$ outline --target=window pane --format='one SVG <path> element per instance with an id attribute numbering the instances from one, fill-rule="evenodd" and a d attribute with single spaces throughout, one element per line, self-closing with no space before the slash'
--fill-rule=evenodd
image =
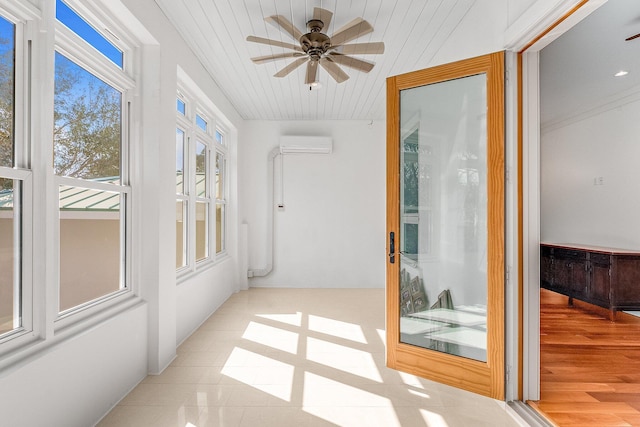
<path id="1" fill-rule="evenodd" d="M 61 312 L 110 294 L 122 289 L 123 266 L 121 248 L 121 200 L 124 196 L 119 193 L 95 190 L 80 187 L 60 186 L 59 191 L 60 227 L 60 308 Z"/>
<path id="2" fill-rule="evenodd" d="M 196 144 L 196 193 L 197 197 L 207 197 L 208 193 L 207 188 L 207 178 L 206 174 L 207 168 L 207 149 L 206 145 L 198 141 Z"/>
<path id="3" fill-rule="evenodd" d="M 13 144 L 14 134 L 14 76 L 15 26 L 7 21 L 0 17 L 0 166 L 12 167 L 14 162 L 13 160 L 14 150 Z"/>
<path id="4" fill-rule="evenodd" d="M 177 111 L 183 115 L 185 115 L 186 109 L 186 107 L 185 102 L 178 98 L 177 99 Z"/>
<path id="5" fill-rule="evenodd" d="M 60 54 L 56 52 L 55 67 L 54 129 L 54 170 L 57 175 L 88 179 L 120 178 L 121 122 L 121 112 L 122 94 L 118 91 Z"/>
<path id="6" fill-rule="evenodd" d="M 198 202 L 196 204 L 196 261 L 199 261 L 208 257 L 209 250 L 208 249 L 208 203 Z"/>
<path id="7" fill-rule="evenodd" d="M 58 0 L 56 2 L 56 18 L 79 36 L 104 55 L 121 69 L 123 66 L 123 52 L 116 47 L 110 42 L 63 2 Z"/>
<path id="8" fill-rule="evenodd" d="M 225 204 L 216 204 L 216 253 L 219 253 L 225 250 L 224 237 L 225 212 Z"/>
<path id="9" fill-rule="evenodd" d="M 470 76 L 402 90 L 400 94 L 401 124 L 412 122 L 403 118 L 419 117 L 419 130 L 403 129 L 399 132 L 404 142 L 399 165 L 405 170 L 400 173 L 401 216 L 399 241 L 402 249 L 411 253 L 401 256 L 399 270 L 406 271 L 398 287 L 400 298 L 400 342 L 487 363 L 488 337 L 496 336 L 493 325 L 487 323 L 490 272 L 495 264 L 488 263 L 489 215 L 488 180 L 490 171 L 487 144 L 487 74 L 478 74 Z M 469 315 L 468 307 L 473 307 L 473 320 L 464 324 L 458 320 Z M 465 138 L 459 138 L 460 129 L 464 129 Z M 433 328 L 434 320 L 441 325 Z M 446 318 L 437 316 L 446 312 Z"/>
<path id="10" fill-rule="evenodd" d="M 218 143 L 223 144 L 224 144 L 224 139 L 222 133 L 220 131 L 216 130 L 215 134 L 215 138 Z"/>
<path id="11" fill-rule="evenodd" d="M 216 153 L 216 182 L 215 186 L 216 198 L 220 200 L 224 198 L 223 188 L 224 166 L 224 156 L 220 153 Z"/>
<path id="12" fill-rule="evenodd" d="M 176 268 L 180 268 L 186 266 L 187 260 L 186 252 L 187 248 L 186 241 L 187 241 L 186 237 L 187 229 L 185 221 L 187 217 L 187 204 L 183 201 L 177 201 L 176 204 Z"/>
<path id="13" fill-rule="evenodd" d="M 207 123 L 200 115 L 196 115 L 196 125 L 200 128 L 206 132 L 207 130 Z"/>
<path id="14" fill-rule="evenodd" d="M 184 145 L 185 133 L 181 129 L 177 129 L 176 132 L 176 194 L 184 194 Z"/>
<path id="15" fill-rule="evenodd" d="M 20 305 L 20 293 L 19 262 L 19 248 L 16 244 L 16 236 L 19 236 L 19 218 L 16 217 L 17 213 L 14 209 L 14 187 L 20 184 L 12 179 L 0 178 L 0 335 L 21 326 Z"/>

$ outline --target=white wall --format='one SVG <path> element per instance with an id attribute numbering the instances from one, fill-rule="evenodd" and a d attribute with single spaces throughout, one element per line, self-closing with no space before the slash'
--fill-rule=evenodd
<path id="1" fill-rule="evenodd" d="M 637 220 L 637 214 L 640 210 L 640 170 L 637 163 L 640 158 L 640 120 L 640 99 L 636 101 L 609 109 L 591 117 L 543 132 L 541 136 L 541 240 L 547 242 L 585 244 L 634 249 L 640 249 L 640 224 Z M 602 177 L 604 185 L 593 185 L 596 177 Z"/>
<path id="2" fill-rule="evenodd" d="M 146 337 L 147 323 L 147 305 L 138 305 L 59 345 L 26 360 L 19 366 L 5 369 L 0 376 L 0 424 L 4 426 L 92 426 L 134 386 L 146 375 L 147 351 Z"/>
<path id="3" fill-rule="evenodd" d="M 385 191 L 386 175 L 385 152 L 385 123 L 381 121 L 286 121 L 250 121 L 245 123 L 240 136 L 239 151 L 242 193 L 241 221 L 248 223 L 249 245 L 249 266 L 253 269 L 263 268 L 266 262 L 267 157 L 270 151 L 279 145 L 280 135 L 310 135 L 329 136 L 333 138 L 333 153 L 329 155 L 285 155 L 284 160 L 284 210 L 274 212 L 274 268 L 271 274 L 263 278 L 253 277 L 248 284 L 254 287 L 383 287 L 385 282 Z M 275 197 L 279 201 L 280 185 L 277 179 Z M 279 176 L 280 169 L 277 163 L 276 170 Z"/>
<path id="4" fill-rule="evenodd" d="M 148 286 L 142 296 L 156 302 L 151 308 L 150 328 L 152 328 L 150 340 L 152 358 L 158 353 L 156 360 L 150 360 L 150 373 L 159 373 L 174 357 L 176 344 L 181 342 L 238 288 L 236 260 L 237 256 L 237 185 L 236 180 L 237 148 L 237 129 L 243 121 L 238 114 L 154 1 L 126 0 L 126 4 L 131 12 L 158 41 L 160 54 L 156 64 L 148 64 L 149 68 L 157 70 L 159 81 L 146 84 L 152 87 L 157 83 L 159 100 L 151 125 L 157 128 L 157 140 L 150 140 L 153 150 L 145 154 L 145 161 L 153 171 L 146 183 L 154 189 L 146 193 L 149 202 L 144 206 L 155 213 L 145 218 L 145 239 L 149 239 L 147 249 L 152 249 L 152 257 L 149 261 L 147 271 L 154 276 L 155 285 Z M 189 84 L 197 85 L 197 90 L 214 102 L 213 108 L 219 122 L 228 132 L 226 140 L 230 144 L 227 162 L 229 173 L 229 189 L 227 250 L 229 258 L 192 278 L 183 280 L 176 286 L 175 267 L 175 233 L 166 231 L 175 229 L 175 106 L 178 66 L 181 74 L 189 79 Z M 157 151 L 157 146 L 167 148 Z M 151 221 L 153 225 L 149 227 L 146 221 Z"/>

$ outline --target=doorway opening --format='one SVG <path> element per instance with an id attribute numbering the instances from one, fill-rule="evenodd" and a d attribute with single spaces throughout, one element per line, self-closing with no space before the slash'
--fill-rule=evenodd
<path id="1" fill-rule="evenodd" d="M 635 375 L 635 361 L 640 359 L 640 318 L 634 317 L 633 312 L 640 308 L 640 267 L 632 266 L 622 275 L 617 256 L 624 255 L 624 269 L 637 256 L 640 260 L 640 234 L 633 213 L 640 207 L 634 161 L 640 153 L 635 137 L 640 129 L 637 118 L 640 110 L 640 44 L 627 39 L 640 32 L 640 4 L 631 0 L 608 1 L 584 13 L 586 17 L 539 50 L 535 60 L 539 62 L 539 168 L 537 181 L 540 191 L 538 214 L 541 249 L 528 258 L 530 287 L 528 297 L 538 291 L 539 306 L 539 396 L 532 404 L 558 425 L 637 425 L 640 421 L 640 375 Z M 544 289 L 533 290 L 536 280 Z M 629 280 L 629 290 L 622 289 Z"/>

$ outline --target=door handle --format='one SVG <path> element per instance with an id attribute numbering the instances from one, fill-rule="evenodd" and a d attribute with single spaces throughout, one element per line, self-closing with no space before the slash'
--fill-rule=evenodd
<path id="1" fill-rule="evenodd" d="M 391 264 L 395 263 L 395 234 L 394 232 L 390 232 L 389 237 L 389 252 L 388 257 L 389 255 L 389 261 Z"/>

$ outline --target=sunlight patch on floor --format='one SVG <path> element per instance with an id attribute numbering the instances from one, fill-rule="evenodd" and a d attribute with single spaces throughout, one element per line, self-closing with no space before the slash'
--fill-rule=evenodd
<path id="1" fill-rule="evenodd" d="M 361 326 L 355 324 L 318 316 L 314 315 L 308 315 L 309 323 L 308 330 L 318 332 L 353 341 L 360 343 L 366 344 L 367 342 Z"/>
<path id="2" fill-rule="evenodd" d="M 251 321 L 242 336 L 242 338 L 280 350 L 293 354 L 297 354 L 298 340 L 298 335 L 297 333 Z"/>
<path id="3" fill-rule="evenodd" d="M 303 405 L 305 408 L 314 407 L 328 407 L 329 412 L 337 407 L 342 407 L 346 405 L 353 406 L 363 406 L 386 407 L 393 408 L 391 401 L 387 398 L 341 382 L 335 381 L 325 377 L 314 374 L 310 372 L 304 372 L 303 400 Z"/>
<path id="4" fill-rule="evenodd" d="M 448 425 L 444 418 L 439 414 L 422 409 L 421 408 L 420 412 L 427 425 L 430 427 L 448 427 Z"/>
<path id="5" fill-rule="evenodd" d="M 431 396 L 425 392 L 411 389 L 412 388 L 408 388 L 407 391 L 408 393 L 412 394 L 421 398 L 427 399 L 431 399 Z"/>
<path id="6" fill-rule="evenodd" d="M 417 376 L 400 371 L 398 371 L 398 374 L 404 383 L 404 384 L 417 388 L 424 389 L 424 386 L 421 381 L 421 378 L 417 377 Z"/>
<path id="7" fill-rule="evenodd" d="M 381 383 L 383 382 L 379 371 L 371 353 L 345 346 L 314 338 L 308 336 L 307 341 L 307 359 L 314 362 L 355 375 Z"/>
<path id="8" fill-rule="evenodd" d="M 245 384 L 290 403 L 295 370 L 294 366 L 266 356 L 235 347 L 221 371 L 221 374 Z M 240 361 L 246 365 L 238 365 Z"/>

